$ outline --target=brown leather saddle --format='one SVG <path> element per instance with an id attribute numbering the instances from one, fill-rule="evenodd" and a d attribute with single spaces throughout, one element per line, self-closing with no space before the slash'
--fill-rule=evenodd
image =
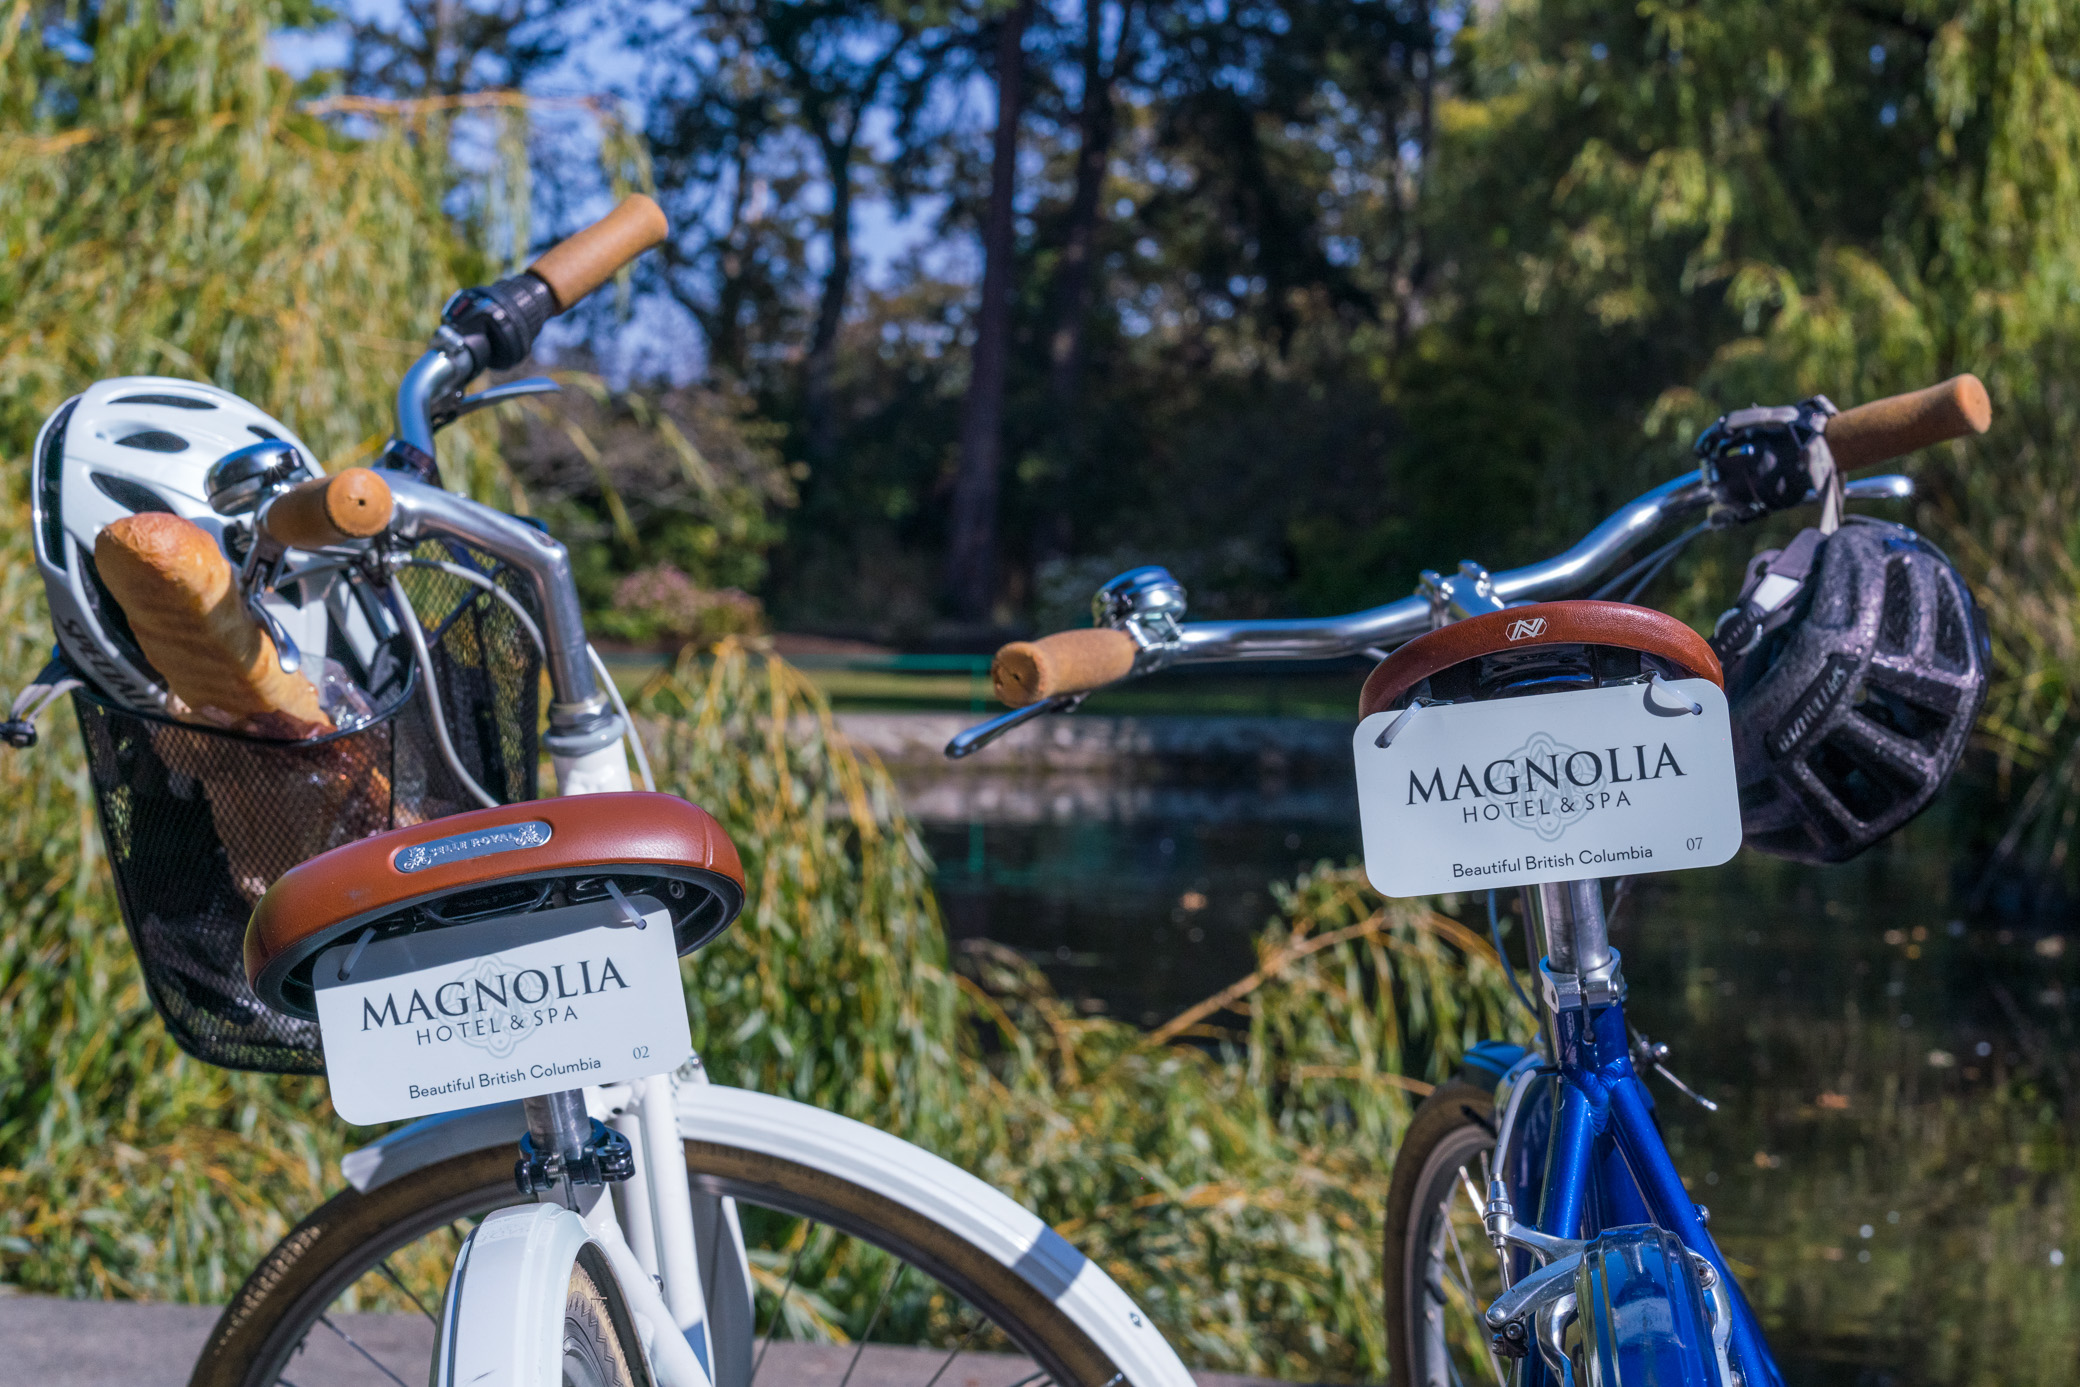
<path id="1" fill-rule="evenodd" d="M 246 972 L 257 994 L 271 1007 L 305 1018 L 316 1017 L 313 967 L 322 950 L 350 941 L 363 944 L 411 937 L 466 924 L 520 917 L 605 902 L 620 910 L 662 908 L 671 916 L 678 953 L 682 956 L 710 941 L 732 922 L 745 902 L 744 873 L 733 842 L 709 813 L 672 795 L 630 791 L 534 801 L 459 814 L 373 835 L 301 863 L 275 881 L 252 912 L 245 941 Z"/>
<path id="2" fill-rule="evenodd" d="M 1653 609 L 1619 602 L 1579 600 L 1532 604 L 1474 617 L 1437 629 L 1402 646 L 1373 670 L 1361 692 L 1361 717 L 1406 706 L 1414 697 L 1455 702 L 1600 687 L 1657 673 L 1666 678 L 1704 677 L 1723 687 L 1721 664 L 1709 644 L 1681 621 Z"/>

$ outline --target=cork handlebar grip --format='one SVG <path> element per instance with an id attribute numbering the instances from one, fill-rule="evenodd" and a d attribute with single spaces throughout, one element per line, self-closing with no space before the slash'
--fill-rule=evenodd
<path id="1" fill-rule="evenodd" d="M 603 219 L 552 247 L 527 268 L 550 287 L 561 312 L 569 309 L 645 251 L 664 241 L 669 232 L 668 221 L 656 202 L 640 193 L 627 198 Z"/>
<path id="2" fill-rule="evenodd" d="M 1991 406 L 1985 387 L 1975 375 L 1962 374 L 1938 385 L 1871 402 L 1844 411 L 1827 422 L 1826 439 L 1837 466 L 1845 472 L 1871 466 L 1940 442 L 1986 432 L 1991 422 Z"/>
<path id="3" fill-rule="evenodd" d="M 1022 707 L 1058 695 L 1087 692 L 1126 677 L 1131 672 L 1138 646 L 1125 632 L 1104 627 L 1058 633 L 1032 641 L 1013 642 L 1000 649 L 991 665 L 995 697 L 1012 708 Z"/>
<path id="4" fill-rule="evenodd" d="M 315 549 L 373 536 L 389 526 L 394 504 L 389 487 L 380 475 L 366 468 L 352 468 L 330 477 L 309 480 L 278 496 L 268 505 L 262 522 L 270 536 L 292 548 Z"/>

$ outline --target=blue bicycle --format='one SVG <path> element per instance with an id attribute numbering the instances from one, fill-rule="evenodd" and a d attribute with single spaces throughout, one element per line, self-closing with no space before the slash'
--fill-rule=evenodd
<path id="1" fill-rule="evenodd" d="M 1496 575 L 1465 562 L 1450 577 L 1427 571 L 1415 596 L 1350 616 L 1313 620 L 1188 623 L 1183 588 L 1162 568 L 1133 569 L 1097 593 L 1094 628 L 1006 646 L 992 672 L 1010 712 L 961 734 L 946 750 L 958 758 L 1037 715 L 1074 708 L 1094 689 L 1173 665 L 1259 659 L 1374 658 L 1354 742 L 1369 876 L 1388 895 L 1486 889 L 1498 954 L 1494 888 L 1521 888 L 1536 986 L 1516 989 L 1541 1022 L 1536 1048 L 1488 1041 L 1418 1106 L 1397 1154 L 1386 1217 L 1385 1293 L 1392 1376 L 1398 1387 L 1782 1386 L 1764 1335 L 1663 1143 L 1643 1069 L 1676 1083 L 1657 1047 L 1627 1027 L 1622 959 L 1608 940 L 1604 882 L 1618 875 L 1722 863 L 1742 844 L 1805 863 L 1843 862 L 1926 808 L 1957 765 L 1987 687 L 1987 636 L 1968 588 L 1940 551 L 1905 526 L 1844 513 L 1845 501 L 1911 497 L 1905 476 L 1844 481 L 1844 473 L 1988 428 L 1991 408 L 1978 380 L 1966 377 L 1841 413 L 1824 398 L 1724 415 L 1697 442 L 1701 466 L 1629 503 L 1561 556 Z M 1681 621 L 1632 602 L 1696 534 L 1815 504 L 1817 523 L 1751 562 L 1739 598 L 1706 641 Z M 1688 516 L 1692 525 L 1610 577 L 1665 522 Z"/>

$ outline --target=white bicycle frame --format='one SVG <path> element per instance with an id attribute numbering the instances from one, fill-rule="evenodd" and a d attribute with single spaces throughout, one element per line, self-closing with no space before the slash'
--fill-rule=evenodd
<path id="1" fill-rule="evenodd" d="M 756 1326 L 752 1281 L 734 1201 L 692 1188 L 681 1139 L 723 1140 L 841 1178 L 953 1231 L 1027 1281 L 1109 1354 L 1130 1387 L 1191 1387 L 1192 1379 L 1171 1347 L 1108 1276 L 1018 1203 L 941 1159 L 877 1130 L 803 1104 L 708 1084 L 695 1058 L 691 1081 L 669 1074 L 584 1091 L 586 1113 L 629 1140 L 635 1175 L 605 1188 L 561 1181 L 555 1189 L 575 1206 L 521 1201 L 491 1214 L 464 1240 L 445 1296 L 432 1379 L 434 1387 L 561 1387 L 564 1318 L 572 1273 L 582 1263 L 600 1288 L 640 1381 L 664 1387 L 750 1387 Z M 393 479 L 393 539 L 464 538 L 509 564 L 532 583 L 552 695 L 547 742 L 560 796 L 631 790 L 624 736 L 642 763 L 635 732 L 587 646 L 567 552 L 550 537 L 494 509 L 399 475 Z M 456 1154 L 516 1145 L 529 1125 L 522 1102 L 430 1117 L 345 1158 L 347 1178 L 364 1191 Z M 460 414 L 479 400 L 458 394 L 470 371 L 460 340 L 445 328 L 399 387 L 399 437 L 430 457 L 437 401 Z M 547 382 L 493 388 L 529 394 Z"/>
<path id="2" fill-rule="evenodd" d="M 464 1242 L 449 1280 L 431 1381 L 435 1387 L 562 1387 L 562 1328 L 570 1281 L 581 1261 L 599 1286 L 629 1355 L 641 1358 L 641 1380 L 663 1387 L 750 1387 L 754 1369 L 755 1297 L 734 1200 L 693 1190 L 684 1162 L 681 1139 L 724 1140 L 839 1177 L 910 1209 L 982 1249 L 1049 1299 L 1120 1367 L 1128 1387 L 1189 1387 L 1193 1380 L 1174 1351 L 1115 1282 L 1029 1211 L 964 1171 L 891 1135 L 807 1105 L 707 1083 L 696 1056 L 690 1080 L 670 1073 L 584 1090 L 587 1114 L 628 1139 L 636 1167 L 633 1177 L 606 1187 L 560 1186 L 577 1206 L 518 1202 L 485 1218 Z M 518 1102 L 444 1115 L 404 1128 L 342 1161 L 349 1181 L 366 1190 L 450 1155 L 516 1144 L 528 1122 Z M 630 790 L 632 783 L 623 744 L 618 740 L 576 756 L 551 755 L 560 795 Z"/>

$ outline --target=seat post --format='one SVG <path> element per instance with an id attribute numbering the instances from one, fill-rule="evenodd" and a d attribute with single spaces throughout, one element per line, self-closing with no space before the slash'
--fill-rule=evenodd
<path id="1" fill-rule="evenodd" d="M 522 1102 L 529 1135 L 537 1155 L 541 1157 L 558 1156 L 566 1168 L 585 1156 L 592 1137 L 592 1126 L 582 1090 L 574 1089 L 524 1098 Z"/>
<path id="2" fill-rule="evenodd" d="M 1598 972 L 1609 963 L 1611 954 L 1599 880 L 1580 880 L 1539 885 L 1533 892 L 1551 964 L 1555 972 L 1568 973 Z"/>
<path id="3" fill-rule="evenodd" d="M 1625 991 L 1616 953 L 1610 947 L 1600 880 L 1580 880 L 1538 885 L 1529 892 L 1540 935 L 1547 951 L 1540 972 L 1555 1055 L 1561 1054 L 1560 1010 L 1619 1000 Z"/>

